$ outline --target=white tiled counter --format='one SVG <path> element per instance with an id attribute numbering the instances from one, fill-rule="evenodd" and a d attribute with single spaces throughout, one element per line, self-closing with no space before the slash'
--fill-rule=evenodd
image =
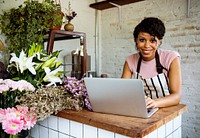
<path id="1" fill-rule="evenodd" d="M 96 113 L 84 110 L 82 111 L 77 111 L 65 110 L 57 114 L 57 116 L 53 115 L 43 121 L 39 122 L 35 126 L 31 131 L 31 136 L 34 138 L 128 138 L 132 137 L 155 138 L 181 138 L 181 125 L 182 113 L 187 110 L 185 105 L 179 105 L 171 107 L 159 109 L 159 111 L 150 118 L 146 119 L 130 117 L 121 116 Z"/>

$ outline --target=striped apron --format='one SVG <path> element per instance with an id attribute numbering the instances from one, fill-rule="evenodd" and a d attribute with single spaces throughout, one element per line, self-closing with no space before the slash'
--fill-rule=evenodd
<path id="1" fill-rule="evenodd" d="M 170 95 L 169 90 L 168 83 L 168 79 L 165 73 L 162 72 L 163 69 L 167 70 L 167 69 L 163 67 L 160 63 L 159 56 L 156 50 L 156 54 L 155 56 L 156 60 L 156 64 L 158 75 L 155 76 L 151 78 L 145 79 L 140 75 L 140 69 L 142 58 L 142 57 L 140 53 L 140 57 L 138 61 L 137 67 L 137 71 L 134 75 L 134 79 L 135 78 L 143 80 L 144 84 L 144 89 L 146 96 L 148 96 L 152 99 L 159 98 L 163 97 L 167 95 Z"/>

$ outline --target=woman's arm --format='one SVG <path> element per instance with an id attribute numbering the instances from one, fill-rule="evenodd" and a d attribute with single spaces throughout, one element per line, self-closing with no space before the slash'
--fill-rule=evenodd
<path id="1" fill-rule="evenodd" d="M 182 84 L 181 71 L 180 61 L 179 57 L 176 57 L 172 62 L 170 66 L 168 75 L 169 79 L 169 87 L 170 95 L 160 98 L 152 100 L 153 99 L 147 98 L 146 97 L 147 108 L 161 107 L 165 107 L 179 104 L 181 99 Z"/>
<path id="2" fill-rule="evenodd" d="M 121 78 L 132 78 L 132 73 L 128 65 L 127 61 L 125 61 L 122 74 Z"/>

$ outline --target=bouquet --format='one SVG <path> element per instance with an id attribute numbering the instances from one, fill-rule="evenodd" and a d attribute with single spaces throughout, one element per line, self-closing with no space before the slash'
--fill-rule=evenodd
<path id="1" fill-rule="evenodd" d="M 18 134 L 19 133 L 23 130 L 29 130 L 36 122 L 36 117 L 34 111 L 30 110 L 29 109 L 27 106 L 20 106 L 20 102 L 16 102 L 16 98 L 21 96 L 25 94 L 27 92 L 33 92 L 35 91 L 35 87 L 30 83 L 25 80 L 14 81 L 9 79 L 4 79 L 6 80 L 0 79 L 0 134 L 1 138 L 3 138 L 9 135 L 11 137 Z"/>
<path id="2" fill-rule="evenodd" d="M 15 107 L 17 108 L 11 107 L 13 108 L 1 109 L 0 110 L 0 123 L 2 123 L 2 128 L 7 134 L 11 134 L 10 138 L 12 135 L 16 135 L 23 130 L 28 130 L 36 124 L 36 117 L 33 111 L 28 110 L 28 108 L 27 107 L 19 106 Z"/>
<path id="3" fill-rule="evenodd" d="M 28 52 L 24 52 L 23 50 L 19 53 L 11 53 L 11 57 L 10 62 L 7 69 L 10 75 L 9 77 L 13 79 L 14 80 L 19 80 L 23 79 L 26 80 L 31 83 L 36 87 L 38 88 L 43 85 L 47 85 L 49 86 L 53 85 L 56 86 L 56 83 L 62 83 L 61 76 L 63 75 L 63 71 L 58 67 L 60 66 L 62 62 L 57 60 L 60 51 L 56 51 L 52 53 L 49 55 L 43 50 L 41 45 L 36 44 L 32 44 Z"/>
<path id="4" fill-rule="evenodd" d="M 0 137 L 5 138 L 9 135 L 12 138 L 20 134 L 23 130 L 28 130 L 35 125 L 36 121 L 43 120 L 52 114 L 55 114 L 64 109 L 82 110 L 84 107 L 90 110 L 92 110 L 86 88 L 84 82 L 83 77 L 80 81 L 74 77 L 65 77 L 61 78 L 64 72 L 60 69 L 61 61 L 58 61 L 58 56 L 60 53 L 60 51 L 55 51 L 49 55 L 43 50 L 41 45 L 36 44 L 32 44 L 28 50 L 14 53 L 11 53 L 11 57 L 7 70 L 9 74 L 9 79 L 0 79 Z M 61 85 L 56 85 L 59 83 Z"/>

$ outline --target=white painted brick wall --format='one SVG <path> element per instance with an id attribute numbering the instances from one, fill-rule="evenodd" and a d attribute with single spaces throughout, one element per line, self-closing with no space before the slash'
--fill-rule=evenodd
<path id="1" fill-rule="evenodd" d="M 194 138 L 198 138 L 200 135 L 200 91 L 200 60 L 199 62 L 200 56 L 200 0 L 190 0 L 191 4 L 189 8 L 189 17 L 187 17 L 187 0 L 148 0 L 139 2 L 127 5 L 121 7 L 121 16 L 123 18 L 119 22 L 118 9 L 116 8 L 108 9 L 101 12 L 101 33 L 101 52 L 101 73 L 107 73 L 111 77 L 121 77 L 121 73 L 122 71 L 125 58 L 132 53 L 135 52 L 135 47 L 132 34 L 134 28 L 144 17 L 153 16 L 157 17 L 163 20 L 166 26 L 166 33 L 161 47 L 178 51 L 181 55 L 182 76 L 183 82 L 182 103 L 187 104 L 188 112 L 183 114 L 183 127 L 182 136 L 186 138 L 190 137 Z"/>

